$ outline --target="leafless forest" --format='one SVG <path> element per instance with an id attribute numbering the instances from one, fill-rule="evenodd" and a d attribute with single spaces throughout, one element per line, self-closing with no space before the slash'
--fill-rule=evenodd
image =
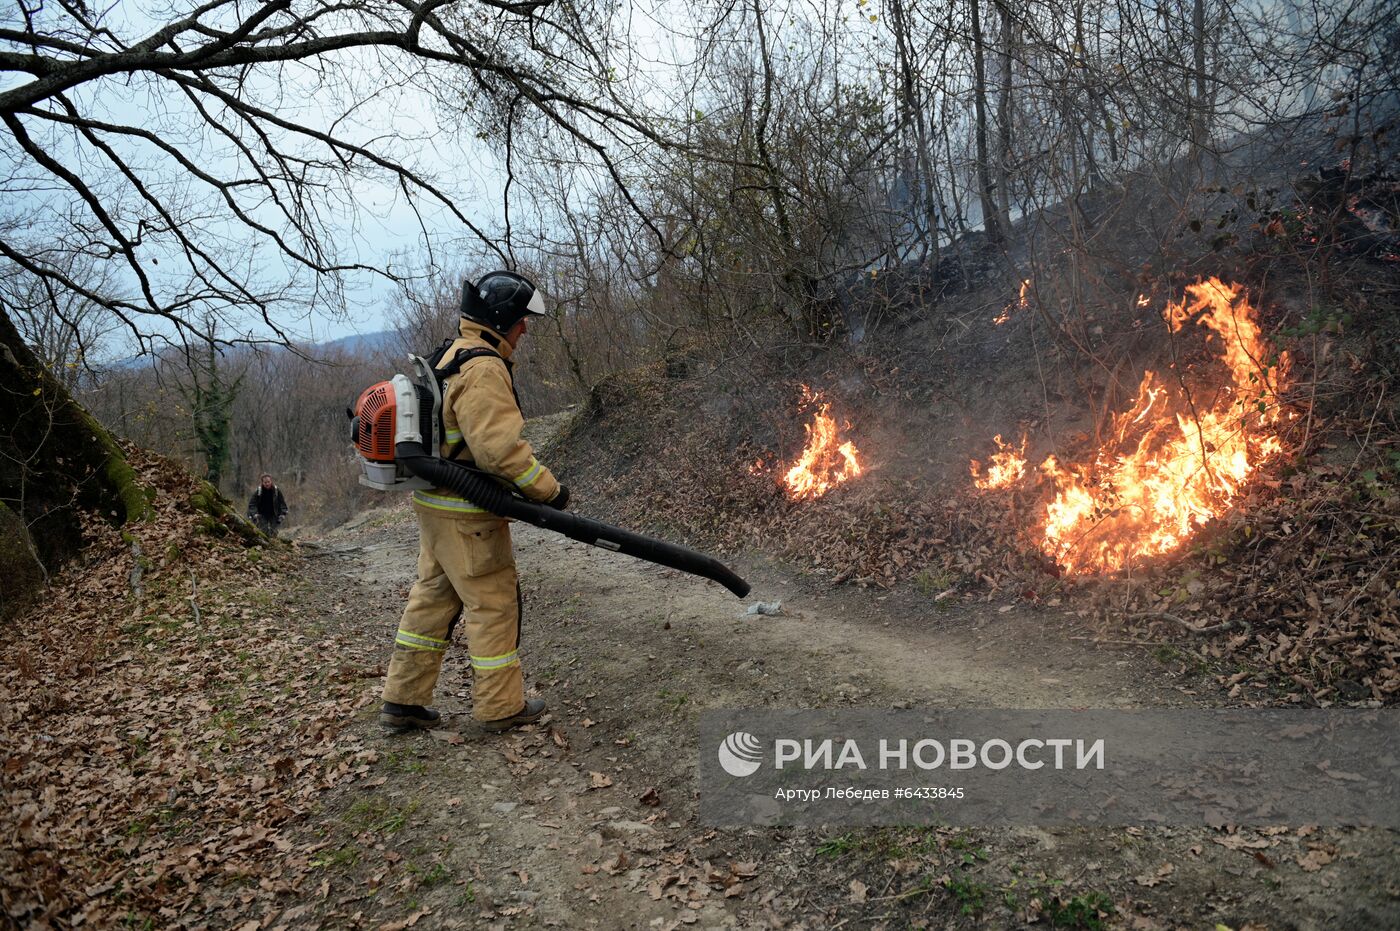
<path id="1" fill-rule="evenodd" d="M 808 358 L 811 350 L 860 353 L 871 336 L 956 309 L 955 295 L 990 283 L 1030 282 L 1046 358 L 1113 372 L 1133 334 L 1120 332 L 1137 296 L 1218 256 L 1260 247 L 1295 258 L 1323 315 L 1359 237 L 1394 256 L 1392 201 L 1397 28 L 1384 3 L 919 3 L 861 1 L 839 5 L 693 4 L 683 9 L 528 3 L 213 6 L 135 38 L 73 6 L 12 13 L 6 65 L 20 80 L 0 97 L 8 133 L 3 310 L 56 376 L 119 435 L 187 460 L 232 494 L 268 469 L 294 489 L 306 515 L 337 521 L 356 505 L 342 412 L 361 386 L 451 331 L 460 277 L 506 263 L 540 277 L 555 310 L 534 332 L 524 388 L 536 414 L 580 402 L 609 375 L 697 347 L 714 359 L 763 353 L 750 378 L 770 379 L 769 360 Z M 335 315 L 357 275 L 394 283 L 383 308 L 389 352 L 340 351 L 287 342 L 310 313 Z M 356 199 L 396 187 L 424 220 L 419 249 L 389 260 L 344 247 Z M 391 113 L 394 91 L 431 110 L 441 131 L 431 140 Z M 494 200 L 454 176 L 453 159 L 486 166 Z M 1110 407 L 1126 387 L 1100 376 L 1092 403 Z M 277 83 L 314 90 L 315 108 L 294 108 Z"/>

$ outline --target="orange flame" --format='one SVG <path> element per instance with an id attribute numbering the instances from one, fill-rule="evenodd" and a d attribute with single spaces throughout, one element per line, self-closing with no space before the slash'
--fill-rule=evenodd
<path id="1" fill-rule="evenodd" d="M 803 385 L 803 404 L 819 404 L 811 424 L 804 426 L 808 438 L 806 446 L 798 460 L 783 477 L 783 484 L 791 500 L 813 499 L 822 496 L 833 487 L 862 474 L 863 469 L 858 459 L 858 452 L 853 442 L 838 443 L 839 433 L 836 422 L 829 414 L 830 403 L 820 401 L 820 396 Z"/>
<path id="2" fill-rule="evenodd" d="M 1020 286 L 1018 298 L 1014 304 L 1010 304 L 1000 313 L 993 320 L 994 325 L 1002 325 L 1009 321 L 1012 309 L 1014 308 L 1023 309 L 1027 308 L 1029 305 L 1026 293 L 1030 283 L 1030 279 L 1024 279 Z"/>
<path id="3" fill-rule="evenodd" d="M 1202 525 L 1226 512 L 1260 464 L 1283 451 L 1276 428 L 1281 415 L 1278 394 L 1288 377 L 1289 359 L 1285 352 L 1271 366 L 1256 314 L 1240 287 L 1211 278 L 1189 286 L 1182 302 L 1169 302 L 1163 316 L 1174 334 L 1192 319 L 1209 330 L 1208 341 L 1220 341 L 1220 359 L 1228 373 L 1228 382 L 1208 394 L 1177 380 L 1173 386 L 1155 372 L 1146 371 L 1132 406 L 1115 416 L 1109 438 L 1088 463 L 1064 466 L 1052 455 L 1039 468 L 1056 492 L 1043 514 L 1041 549 L 1070 575 L 1118 570 L 1141 559 L 1175 551 Z"/>
<path id="4" fill-rule="evenodd" d="M 1000 451 L 990 456 L 986 476 L 981 476 L 981 463 L 975 459 L 970 462 L 970 470 L 975 486 L 983 490 L 991 490 L 1010 486 L 1018 482 L 1024 477 L 1026 464 L 1024 456 L 1027 438 L 1023 435 L 1019 448 L 1004 443 L 1000 434 L 993 438 Z"/>

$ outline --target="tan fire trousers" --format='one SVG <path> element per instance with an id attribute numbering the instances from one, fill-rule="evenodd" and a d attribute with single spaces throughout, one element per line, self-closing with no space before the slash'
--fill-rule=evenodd
<path id="1" fill-rule="evenodd" d="M 501 520 L 462 519 L 417 508 L 420 530 L 418 577 L 412 588 L 398 629 L 383 695 L 383 700 L 404 705 L 430 705 L 454 622 L 465 606 L 465 630 L 473 673 L 473 717 L 484 722 L 518 714 L 524 705 L 523 676 L 519 660 L 520 610 L 518 581 L 508 524 Z"/>

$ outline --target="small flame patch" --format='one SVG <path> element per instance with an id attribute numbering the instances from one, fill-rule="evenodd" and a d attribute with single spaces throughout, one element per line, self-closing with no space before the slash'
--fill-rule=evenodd
<path id="1" fill-rule="evenodd" d="M 989 458 L 986 475 L 982 475 L 980 461 L 971 460 L 970 469 L 975 487 L 984 490 L 991 490 L 1010 486 L 1020 481 L 1025 475 L 1026 461 L 1025 456 L 1026 438 L 1023 434 L 1019 447 L 1004 443 L 1001 435 L 995 435 L 994 441 L 999 450 Z"/>
<path id="2" fill-rule="evenodd" d="M 836 486 L 862 474 L 864 470 L 855 444 L 849 440 L 842 442 L 836 421 L 830 414 L 830 403 L 822 400 L 818 394 L 804 385 L 802 389 L 802 406 L 817 405 L 811 423 L 804 426 L 807 436 L 806 446 L 797 460 L 784 475 L 782 483 L 789 498 L 793 500 L 806 500 L 820 497 Z"/>
<path id="3" fill-rule="evenodd" d="M 1027 297 L 1027 290 L 1030 284 L 1030 279 L 1024 279 L 1020 285 L 1018 299 L 1012 304 L 1008 304 L 993 320 L 994 325 L 1000 326 L 1009 321 L 1013 309 L 1026 309 L 1030 306 Z"/>

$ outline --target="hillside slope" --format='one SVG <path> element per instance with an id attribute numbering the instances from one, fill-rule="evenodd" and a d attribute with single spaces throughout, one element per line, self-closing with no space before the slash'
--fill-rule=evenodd
<path id="1" fill-rule="evenodd" d="M 1400 431 L 1390 339 L 1400 321 L 1400 272 L 1395 263 L 1367 259 L 1336 283 L 1336 306 L 1319 315 L 1307 276 L 1275 273 L 1239 290 L 1257 306 L 1266 343 L 1287 355 L 1291 380 L 1276 400 L 1278 447 L 1221 513 L 1165 556 L 1138 559 L 1124 572 L 1076 574 L 1065 570 L 1036 534 L 1056 490 L 1041 462 L 1050 455 L 1085 471 L 1119 454 L 1110 444 L 1116 416 L 1152 406 L 1138 388 L 1144 372 L 1184 372 L 1209 382 L 1221 341 L 1191 331 L 1176 339 L 1162 324 L 1164 310 L 1187 286 L 1165 282 L 1098 326 L 1106 365 L 1052 342 L 1031 281 L 1027 297 L 1011 287 L 990 285 L 943 302 L 937 313 L 893 321 L 858 345 L 801 351 L 774 347 L 718 360 L 697 351 L 601 384 L 558 448 L 557 466 L 595 512 L 726 552 L 778 558 L 838 584 L 911 588 L 929 598 L 1070 606 L 1120 636 L 1172 641 L 1206 659 L 1225 659 L 1278 700 L 1308 704 L 1400 702 Z M 782 486 L 822 405 L 859 452 L 864 473 L 818 498 L 796 500 Z M 986 461 L 1002 435 L 1012 447 L 1024 436 L 1028 478 L 1017 488 L 984 494 L 971 481 L 970 461 Z M 1091 523 L 1112 517 L 1105 503 Z M 1177 414 L 1162 414 L 1175 431 Z"/>

